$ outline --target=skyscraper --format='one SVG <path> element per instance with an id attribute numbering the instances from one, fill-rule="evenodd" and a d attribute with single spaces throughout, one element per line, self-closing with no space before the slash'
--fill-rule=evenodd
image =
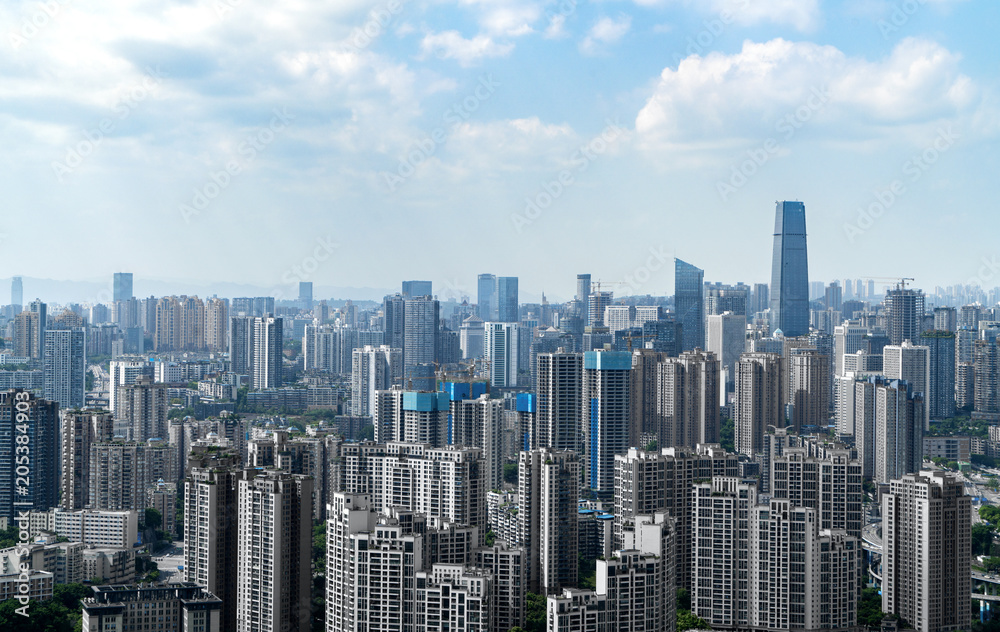
<path id="1" fill-rule="evenodd" d="M 901 345 L 906 339 L 916 344 L 921 333 L 925 307 L 925 296 L 920 290 L 907 289 L 901 285 L 888 291 L 885 298 L 884 303 L 887 321 L 887 332 L 891 345 Z"/>
<path id="2" fill-rule="evenodd" d="M 720 364 L 715 353 L 696 351 L 684 352 L 677 358 L 664 358 L 659 361 L 656 368 L 656 401 L 655 424 L 658 430 L 656 438 L 661 448 L 684 447 L 693 449 L 699 444 L 718 443 L 719 420 Z"/>
<path id="3" fill-rule="evenodd" d="M 874 419 L 873 428 L 874 458 L 873 475 L 876 482 L 888 484 L 890 480 L 919 471 L 923 457 L 924 399 L 921 394 L 913 393 L 906 381 L 872 378 L 874 385 Z"/>
<path id="4" fill-rule="evenodd" d="M 763 448 L 763 436 L 767 431 L 768 426 L 785 427 L 785 403 L 782 397 L 784 374 L 783 358 L 779 355 L 767 353 L 746 353 L 741 358 L 736 369 L 734 415 L 735 437 L 735 448 L 737 452 L 753 457 Z"/>
<path id="5" fill-rule="evenodd" d="M 578 558 L 578 506 L 580 471 L 580 458 L 576 452 L 543 449 L 521 452 L 519 466 L 519 511 L 517 517 L 517 529 L 518 545 L 527 552 L 528 580 L 529 590 L 536 593 L 553 594 L 568 586 L 575 586 L 578 578 L 578 565 L 566 562 Z"/>
<path id="6" fill-rule="evenodd" d="M 351 414 L 357 417 L 372 417 L 375 411 L 377 391 L 388 390 L 392 385 L 401 383 L 402 373 L 402 351 L 384 345 L 377 347 L 368 345 L 362 348 L 353 350 L 352 357 L 351 383 L 352 387 Z"/>
<path id="7" fill-rule="evenodd" d="M 629 448 L 629 423 L 632 358 L 628 352 L 598 351 L 584 352 L 582 391 L 583 424 L 581 429 L 584 441 L 584 449 L 586 480 L 591 489 L 609 496 L 614 493 L 614 457 L 618 454 L 624 454 Z"/>
<path id="8" fill-rule="evenodd" d="M 113 429 L 114 421 L 111 413 L 97 410 L 82 410 L 62 412 L 61 444 L 62 448 L 61 489 L 60 507 L 66 511 L 73 511 L 85 508 L 89 500 L 91 444 L 110 441 L 113 437 Z"/>
<path id="9" fill-rule="evenodd" d="M 138 376 L 131 384 L 117 385 L 115 416 L 117 433 L 131 441 L 145 442 L 151 439 L 168 440 L 168 417 L 169 401 L 167 384 L 154 382 L 149 376 Z"/>
<path id="10" fill-rule="evenodd" d="M 479 318 L 485 321 L 496 320 L 496 315 L 497 301 L 496 297 L 497 293 L 497 279 L 495 275 L 491 274 L 479 274 L 477 284 L 477 306 Z"/>
<path id="11" fill-rule="evenodd" d="M 252 319 L 252 340 L 253 344 L 251 358 L 250 386 L 254 389 L 277 388 L 282 385 L 283 361 L 283 319 L 268 316 Z"/>
<path id="12" fill-rule="evenodd" d="M 928 416 L 932 419 L 947 419 L 955 416 L 956 352 L 956 337 L 953 331 L 944 330 L 924 331 L 918 344 L 928 347 L 930 355 L 929 380 L 929 390 L 926 403 L 928 410 Z"/>
<path id="13" fill-rule="evenodd" d="M 205 343 L 208 351 L 217 353 L 229 351 L 228 346 L 228 336 L 229 314 L 228 303 L 223 299 L 214 297 L 207 300 L 205 306 Z"/>
<path id="14" fill-rule="evenodd" d="M 58 402 L 62 409 L 82 408 L 85 402 L 86 355 L 85 332 L 83 328 L 50 329 L 45 332 L 44 365 L 45 395 L 47 400 Z"/>
<path id="15" fill-rule="evenodd" d="M 238 499 L 239 521 L 237 540 L 237 632 L 309 632 L 311 622 L 311 601 L 312 495 L 314 482 L 312 478 L 272 470 L 251 479 L 238 480 Z"/>
<path id="16" fill-rule="evenodd" d="M 512 388 L 518 386 L 519 360 L 519 325 L 511 322 L 487 322 L 484 328 L 484 357 L 487 362 L 491 386 L 498 388 Z"/>
<path id="17" fill-rule="evenodd" d="M 581 391 L 583 376 L 583 354 L 558 351 L 554 353 L 539 353 L 536 358 L 537 381 L 534 389 L 537 396 L 536 414 L 537 446 L 559 450 L 582 451 L 581 431 L 582 415 Z"/>
<path id="18" fill-rule="evenodd" d="M 37 397 L 21 388 L 0 392 L 0 518 L 5 518 L 11 524 L 20 511 L 45 511 L 57 504 L 59 482 L 57 477 L 58 467 L 58 403 Z M 24 477 L 24 468 L 28 469 L 28 476 Z M 25 464 L 23 456 L 28 456 Z M 21 446 L 28 447 L 26 451 Z"/>
<path id="19" fill-rule="evenodd" d="M 788 367 L 790 378 L 789 402 L 792 406 L 792 425 L 797 433 L 807 427 L 813 431 L 825 428 L 828 424 L 830 417 L 829 406 L 832 383 L 830 377 L 830 362 L 828 357 L 814 348 L 796 348 L 789 356 Z"/>
<path id="20" fill-rule="evenodd" d="M 776 202 L 776 211 L 770 297 L 772 331 L 781 330 L 786 337 L 796 337 L 808 334 L 810 317 L 808 264 L 805 209 L 802 202 Z"/>
<path id="21" fill-rule="evenodd" d="M 688 351 L 697 348 L 704 348 L 705 344 L 704 327 L 704 271 L 679 259 L 675 259 L 675 310 L 677 319 L 682 325 L 683 342 L 681 350 Z"/>
<path id="22" fill-rule="evenodd" d="M 518 277 L 497 277 L 497 319 L 501 322 L 519 322 L 519 310 Z"/>
<path id="23" fill-rule="evenodd" d="M 923 411 L 923 426 L 925 430 L 930 430 L 930 413 L 929 406 L 931 394 L 930 348 L 918 345 L 919 338 L 912 342 L 908 338 L 898 345 L 886 345 L 883 350 L 883 357 L 884 375 L 891 380 L 903 380 L 909 385 L 911 392 L 921 394 L 924 402 Z M 954 382 L 952 382 L 952 393 L 954 390 Z"/>
<path id="24" fill-rule="evenodd" d="M 22 277 L 16 276 L 12 277 L 11 286 L 11 305 L 19 307 L 23 305 L 23 288 Z"/>
<path id="25" fill-rule="evenodd" d="M 439 301 L 426 296 L 403 299 L 404 314 L 403 321 L 403 344 L 404 384 L 411 378 L 416 379 L 418 373 L 416 369 L 418 365 L 433 365 L 436 359 L 440 326 L 439 322 L 440 312 Z M 396 347 L 387 337 L 386 344 Z"/>
<path id="26" fill-rule="evenodd" d="M 298 299 L 300 306 L 303 310 L 311 310 L 313 306 L 313 283 L 310 281 L 301 281 L 298 285 Z"/>
<path id="27" fill-rule="evenodd" d="M 40 332 L 39 314 L 31 311 L 22 311 L 14 317 L 14 355 L 19 357 L 37 359 L 42 357 L 44 342 Z"/>
<path id="28" fill-rule="evenodd" d="M 721 368 L 724 373 L 726 390 L 730 391 L 735 381 L 735 366 L 746 347 L 746 319 L 745 315 L 735 314 L 729 311 L 720 314 L 707 316 L 707 323 L 706 350 L 716 356 L 721 364 Z"/>
<path id="29" fill-rule="evenodd" d="M 967 629 L 970 619 L 971 506 L 969 497 L 964 494 L 964 484 L 952 475 L 939 471 L 925 471 L 896 477 L 890 481 L 889 493 L 882 496 L 883 539 L 882 574 L 882 612 L 899 615 L 920 632 Z"/>
<path id="30" fill-rule="evenodd" d="M 575 298 L 580 304 L 581 310 L 580 308 L 581 314 L 586 315 L 589 313 L 589 297 L 591 293 L 591 274 L 577 274 L 577 286 Z"/>
<path id="31" fill-rule="evenodd" d="M 113 302 L 132 300 L 133 296 L 133 273 L 128 273 L 120 272 L 113 275 Z"/>

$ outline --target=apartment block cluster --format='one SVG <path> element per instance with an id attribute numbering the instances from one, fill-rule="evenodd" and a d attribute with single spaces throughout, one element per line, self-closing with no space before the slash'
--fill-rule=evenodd
<path id="1" fill-rule="evenodd" d="M 578 274 L 574 299 L 558 304 L 520 302 L 517 277 L 480 274 L 471 296 L 435 297 L 430 281 L 408 281 L 381 302 L 313 302 L 311 283 L 301 283 L 298 300 L 177 296 L 135 300 L 129 274 L 116 275 L 113 305 L 69 306 L 52 320 L 39 300 L 22 309 L 19 294 L 5 313 L 15 353 L 0 372 L 0 419 L 12 425 L 26 401 L 34 472 L 27 515 L 36 540 L 27 551 L 0 551 L 4 573 L 29 560 L 39 591 L 93 574 L 105 578 L 84 605 L 84 630 L 163 629 L 243 632 L 328 630 L 489 632 L 526 626 L 531 595 L 541 595 L 549 632 L 676 631 L 680 588 L 690 597 L 690 613 L 721 630 L 856 630 L 862 588 L 878 585 L 884 609 L 924 632 L 963 630 L 970 620 L 971 508 L 959 479 L 924 465 L 925 454 L 962 462 L 1000 438 L 934 437 L 934 423 L 964 410 L 977 419 L 999 423 L 996 308 L 947 303 L 978 298 L 954 287 L 926 295 L 900 279 L 876 294 L 876 280 L 809 284 L 804 204 L 779 201 L 775 213 L 774 270 L 770 284 L 707 284 L 699 267 L 676 258 L 673 297 L 615 297 L 614 285 Z M 184 568 L 172 583 L 134 584 L 139 514 L 155 507 L 184 540 Z M 19 519 L 13 489 L 16 469 L 0 464 L 0 518 Z M 293 431 L 284 415 L 323 408 L 325 420 Z M 89 356 L 107 356 L 109 371 L 94 373 L 94 389 L 83 389 Z M 323 562 L 314 557 L 314 526 L 326 526 Z M 880 508 L 865 507 L 864 482 L 875 482 Z M 267 418 L 246 418 L 246 411 L 268 411 Z M 179 502 L 184 519 L 171 524 Z"/>

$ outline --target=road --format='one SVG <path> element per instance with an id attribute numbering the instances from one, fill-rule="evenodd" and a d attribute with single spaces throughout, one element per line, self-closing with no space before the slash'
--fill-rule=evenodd
<path id="1" fill-rule="evenodd" d="M 183 543 L 175 543 L 168 548 L 161 551 L 152 557 L 152 561 L 157 562 L 157 567 L 160 572 L 160 581 L 175 582 L 183 581 L 183 573 L 177 568 L 184 565 Z"/>

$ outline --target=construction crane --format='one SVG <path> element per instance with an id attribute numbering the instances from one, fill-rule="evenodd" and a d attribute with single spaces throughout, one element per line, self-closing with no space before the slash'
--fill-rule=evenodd
<path id="1" fill-rule="evenodd" d="M 906 277 L 878 277 L 862 276 L 859 280 L 892 283 L 896 283 L 897 288 L 904 290 L 906 289 L 906 284 L 909 280 L 911 282 L 915 280 L 914 278 Z"/>

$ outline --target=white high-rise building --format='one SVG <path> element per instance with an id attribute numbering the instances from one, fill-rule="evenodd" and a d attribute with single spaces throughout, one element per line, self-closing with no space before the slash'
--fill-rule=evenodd
<path id="1" fill-rule="evenodd" d="M 871 473 L 876 481 L 883 484 L 907 474 L 919 471 L 923 461 L 924 400 L 922 395 L 914 392 L 905 381 L 873 378 L 871 382 L 874 393 L 872 433 L 874 459 Z M 867 394 L 863 401 L 856 395 L 856 409 L 864 404 L 866 416 L 869 412 Z M 867 460 L 870 446 L 867 437 L 863 437 L 864 451 L 859 450 Z M 865 431 L 869 427 L 866 420 Z"/>
<path id="2" fill-rule="evenodd" d="M 488 368 L 491 386 L 495 388 L 509 388 L 518 386 L 519 360 L 519 351 L 518 324 L 509 322 L 487 322 L 484 326 L 484 355 Z"/>
<path id="3" fill-rule="evenodd" d="M 834 365 L 835 375 L 844 376 L 844 355 L 853 354 L 864 349 L 864 338 L 870 333 L 870 329 L 859 324 L 855 321 L 845 321 L 843 325 L 834 328 Z"/>
<path id="4" fill-rule="evenodd" d="M 311 600 L 312 502 L 313 480 L 309 477 L 269 471 L 254 478 L 238 481 L 237 597 L 236 632 L 309 632 L 311 625 Z"/>
<path id="5" fill-rule="evenodd" d="M 882 565 L 882 611 L 900 616 L 921 632 L 951 631 L 968 629 L 970 617 L 971 509 L 970 498 L 964 494 L 964 484 L 952 475 L 939 471 L 923 471 L 918 474 L 909 474 L 890 481 L 890 491 L 882 497 L 882 534 L 883 542 Z"/>
<path id="6" fill-rule="evenodd" d="M 583 377 L 583 354 L 558 351 L 554 353 L 539 353 L 536 358 L 537 380 L 535 391 L 537 397 L 536 422 L 538 445 L 558 450 L 570 450 L 582 453 L 581 424 L 581 393 Z"/>
<path id="7" fill-rule="evenodd" d="M 463 321 L 460 327 L 459 334 L 459 342 L 463 360 L 473 360 L 483 357 L 485 349 L 484 344 L 485 329 L 483 320 L 474 314 L 472 314 Z"/>
<path id="8" fill-rule="evenodd" d="M 899 345 L 888 345 L 883 349 L 884 361 L 884 375 L 891 380 L 905 380 L 910 386 L 912 392 L 922 394 L 925 404 L 923 408 L 923 426 L 926 431 L 930 431 L 930 406 L 926 405 L 929 401 L 931 385 L 930 358 L 930 349 L 926 346 L 916 345 L 906 339 Z"/>
<path id="9" fill-rule="evenodd" d="M 452 435 L 450 444 L 476 448 L 480 449 L 486 468 L 486 483 L 489 489 L 501 489 L 503 485 L 503 467 L 505 462 L 503 446 L 504 424 L 504 402 L 500 399 L 490 399 L 488 395 L 484 394 L 476 399 L 459 399 L 451 402 L 450 408 Z"/>
<path id="10" fill-rule="evenodd" d="M 368 346 L 353 350 L 351 379 L 352 391 L 352 415 L 362 417 L 373 417 L 376 406 L 376 391 L 388 390 L 392 386 L 400 383 L 402 379 L 402 350 L 383 345 L 378 347 Z"/>
<path id="11" fill-rule="evenodd" d="M 340 364 L 340 338 L 338 330 L 334 325 L 306 325 L 302 345 L 305 371 L 317 371 L 329 373 L 336 373 L 341 371 Z"/>
<path id="12" fill-rule="evenodd" d="M 729 311 L 722 314 L 707 316 L 706 341 L 707 352 L 714 353 L 719 360 L 725 375 L 727 390 L 735 383 L 735 367 L 746 348 L 746 316 L 735 314 Z"/>
<path id="13" fill-rule="evenodd" d="M 118 396 L 118 386 L 132 386 L 139 377 L 143 375 L 149 364 L 146 358 L 137 357 L 120 357 L 110 361 L 109 382 L 109 409 L 112 413 L 116 411 Z"/>
<path id="14" fill-rule="evenodd" d="M 251 360 L 251 388 L 256 389 L 279 388 L 282 384 L 283 354 L 283 342 L 282 319 L 268 316 L 253 319 L 252 329 L 253 351 Z"/>

